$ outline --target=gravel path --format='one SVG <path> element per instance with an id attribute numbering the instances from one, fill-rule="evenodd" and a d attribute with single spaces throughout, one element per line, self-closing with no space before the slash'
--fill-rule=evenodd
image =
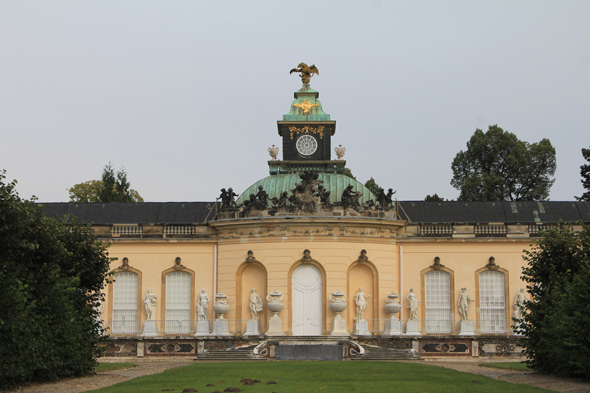
<path id="1" fill-rule="evenodd" d="M 524 384 L 560 392 L 577 393 L 590 393 L 590 382 L 582 382 L 571 379 L 544 375 L 531 372 L 526 372 L 477 366 L 479 363 L 472 362 L 430 361 L 423 363 L 441 367 L 474 374 L 482 375 L 499 380 L 515 383 Z"/>
<path id="2" fill-rule="evenodd" d="M 163 372 L 168 369 L 195 363 L 191 358 L 142 359 L 133 358 L 129 359 L 117 359 L 101 360 L 105 362 L 122 362 L 138 364 L 138 367 L 128 369 L 102 372 L 95 375 L 79 378 L 67 379 L 52 383 L 34 384 L 12 391 L 14 392 L 37 393 L 76 393 L 88 391 L 115 384 L 129 379 Z M 590 382 L 582 382 L 570 379 L 543 375 L 534 373 L 481 367 L 476 362 L 444 361 L 415 361 L 423 364 L 427 364 L 469 373 L 481 375 L 504 381 L 529 385 L 560 392 L 575 393 L 590 393 Z"/>

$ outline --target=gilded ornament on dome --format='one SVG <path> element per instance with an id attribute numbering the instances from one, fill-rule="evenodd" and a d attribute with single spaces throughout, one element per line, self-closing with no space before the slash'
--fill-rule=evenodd
<path id="1" fill-rule="evenodd" d="M 312 108 L 315 107 L 319 107 L 319 104 L 315 103 L 311 104 L 309 100 L 305 99 L 304 99 L 302 103 L 296 103 L 292 105 L 294 106 L 303 109 L 304 113 L 305 114 L 309 113 Z"/>
<path id="2" fill-rule="evenodd" d="M 304 63 L 300 63 L 298 66 L 290 71 L 290 74 L 295 73 L 293 72 L 299 73 L 303 83 L 305 84 L 309 84 L 310 82 L 311 77 L 315 74 L 319 75 L 319 71 L 315 65 L 308 66 L 308 65 Z"/>

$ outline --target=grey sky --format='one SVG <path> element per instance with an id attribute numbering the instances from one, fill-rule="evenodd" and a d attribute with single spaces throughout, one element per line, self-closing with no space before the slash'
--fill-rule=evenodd
<path id="1" fill-rule="evenodd" d="M 581 148 L 590 146 L 590 44 L 590 1 L 333 1 L 292 2 L 150 1 L 0 1 L 0 169 L 7 169 L 7 179 L 18 179 L 20 197 L 38 196 L 40 201 L 68 201 L 68 188 L 77 183 L 100 178 L 104 165 L 111 161 L 115 168 L 125 167 L 132 186 L 148 201 L 213 201 L 223 186 L 241 192 L 257 180 L 268 175 L 268 146 L 281 144 L 275 122 L 288 112 L 295 91 L 301 87 L 301 79 L 287 72 L 301 61 L 318 66 L 321 75 L 312 78 L 311 87 L 319 91 L 324 111 L 338 122 L 332 144 L 345 146 L 347 165 L 362 183 L 373 176 L 381 187 L 393 187 L 399 200 L 423 199 L 429 193 L 455 199 L 460 192 L 450 186 L 452 161 L 476 129 L 495 124 L 531 143 L 548 137 L 557 150 L 557 173 L 550 200 L 572 200 L 584 192 L 580 182 Z"/>

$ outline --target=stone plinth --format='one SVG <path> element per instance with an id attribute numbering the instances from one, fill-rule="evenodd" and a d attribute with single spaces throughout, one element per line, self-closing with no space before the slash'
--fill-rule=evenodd
<path id="1" fill-rule="evenodd" d="M 419 321 L 417 320 L 408 320 L 406 324 L 406 335 L 416 336 L 420 336 L 421 335 L 419 331 Z"/>
<path id="2" fill-rule="evenodd" d="M 278 316 L 274 316 L 269 319 L 269 328 L 267 332 L 266 333 L 267 336 L 284 336 L 286 335 L 282 329 L 282 321 L 280 317 Z"/>
<path id="3" fill-rule="evenodd" d="M 346 323 L 345 319 L 338 314 L 334 319 L 334 328 L 332 332 L 331 333 L 332 336 L 349 336 L 349 334 L 346 330 Z"/>
<path id="4" fill-rule="evenodd" d="M 360 336 L 370 336 L 371 334 L 369 330 L 368 324 L 367 320 L 364 320 L 364 319 L 357 322 L 356 321 L 355 335 Z"/>
<path id="5" fill-rule="evenodd" d="M 392 336 L 397 336 L 402 335 L 401 321 L 395 317 L 391 317 L 390 319 L 386 321 L 385 332 L 381 335 L 385 337 Z"/>
<path id="6" fill-rule="evenodd" d="M 247 328 L 245 333 L 244 336 L 257 336 L 261 335 L 261 325 L 259 320 L 249 320 L 247 323 Z"/>
<path id="7" fill-rule="evenodd" d="M 476 334 L 475 333 L 473 329 L 473 322 L 469 320 L 462 320 L 460 323 L 460 331 L 459 335 L 462 336 L 473 336 Z"/>
<path id="8" fill-rule="evenodd" d="M 210 335 L 217 336 L 231 336 L 230 331 L 229 333 L 228 321 L 220 318 L 221 319 L 216 319 L 214 322 L 213 331 Z"/>
<path id="9" fill-rule="evenodd" d="M 194 336 L 196 337 L 203 336 L 208 336 L 210 335 L 209 326 L 209 321 L 205 320 L 201 320 L 197 322 L 197 330 Z"/>
<path id="10" fill-rule="evenodd" d="M 143 325 L 143 328 L 142 337 L 152 337 L 157 336 L 157 330 L 156 321 L 145 321 Z"/>

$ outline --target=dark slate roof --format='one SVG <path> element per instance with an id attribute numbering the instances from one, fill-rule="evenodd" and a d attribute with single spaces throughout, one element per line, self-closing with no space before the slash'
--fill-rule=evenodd
<path id="1" fill-rule="evenodd" d="M 144 202 L 142 203 L 40 203 L 47 216 L 53 216 L 74 215 L 81 221 L 85 223 L 92 223 L 96 225 L 107 224 L 129 224 L 133 223 L 166 224 L 196 224 L 213 219 L 216 211 L 209 213 L 215 202 Z"/>
<path id="2" fill-rule="evenodd" d="M 530 223 L 556 223 L 560 221 L 571 223 L 579 221 L 590 222 L 590 202 L 554 202 L 550 201 L 536 202 L 532 201 L 510 202 L 465 202 L 451 201 L 437 202 L 415 201 L 399 201 L 400 209 L 400 218 L 416 223 L 503 223 L 507 224 Z"/>
<path id="3" fill-rule="evenodd" d="M 437 202 L 415 201 L 398 201 L 400 208 L 400 218 L 415 223 L 495 223 L 517 224 L 538 223 L 576 222 L 581 220 L 590 224 L 590 202 L 463 202 L 451 201 Z M 111 224 L 197 224 L 214 219 L 215 211 L 210 212 L 215 202 L 147 202 L 143 203 L 40 203 L 48 216 L 74 215 L 82 222 L 98 225 Z"/>

